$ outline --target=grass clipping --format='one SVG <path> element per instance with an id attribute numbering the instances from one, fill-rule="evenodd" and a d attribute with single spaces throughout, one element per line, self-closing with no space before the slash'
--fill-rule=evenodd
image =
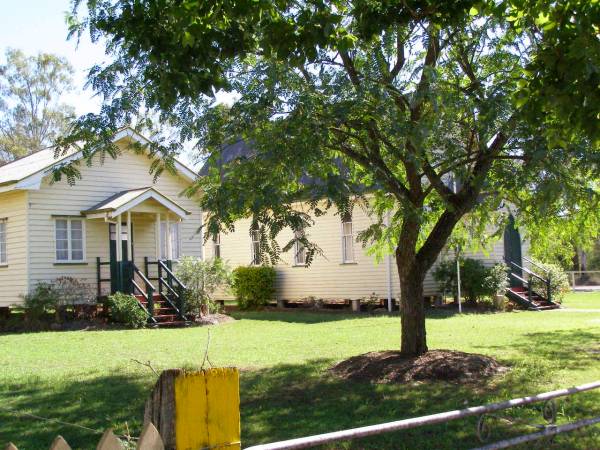
<path id="1" fill-rule="evenodd" d="M 485 379 L 509 370 L 494 359 L 484 355 L 445 350 L 432 350 L 418 357 L 405 357 L 396 351 L 372 352 L 350 358 L 335 365 L 329 370 L 335 375 L 348 380 L 363 381 L 375 383 L 407 383 L 415 381 L 447 381 L 457 383 L 469 383 Z"/>

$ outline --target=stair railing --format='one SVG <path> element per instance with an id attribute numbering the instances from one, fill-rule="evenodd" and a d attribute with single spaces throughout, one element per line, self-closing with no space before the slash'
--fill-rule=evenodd
<path id="1" fill-rule="evenodd" d="M 547 300 L 552 303 L 552 298 L 551 277 L 551 273 L 550 271 L 539 264 L 526 257 L 522 258 L 530 264 L 536 267 L 545 273 L 546 278 L 541 280 L 545 281 L 544 282 L 546 286 L 546 290 Z"/>
<path id="2" fill-rule="evenodd" d="M 164 297 L 171 305 L 175 309 L 182 320 L 186 320 L 185 313 L 185 297 L 187 288 L 184 283 L 181 282 L 173 272 L 170 266 L 170 261 L 158 260 L 158 268 L 159 290 L 162 295 L 162 287 L 166 288 L 169 293 L 177 300 L 177 306 L 170 300 L 169 295 L 164 295 Z M 167 275 L 165 279 L 163 272 Z"/>
<path id="3" fill-rule="evenodd" d="M 156 323 L 156 319 L 154 317 L 154 293 L 156 290 L 154 286 L 150 281 L 138 267 L 132 262 L 131 264 L 132 270 L 132 274 L 130 282 L 131 284 L 131 292 L 135 294 L 136 292 L 145 298 L 147 302 L 145 308 L 140 304 L 141 307 L 145 309 L 149 316 L 149 320 Z M 135 274 L 143 281 L 145 289 L 140 286 L 135 279 Z"/>
<path id="4" fill-rule="evenodd" d="M 541 281 L 545 285 L 546 289 L 547 302 L 552 302 L 551 285 L 551 280 L 548 271 L 537 264 L 533 262 L 530 262 L 537 267 L 539 267 L 546 272 L 548 278 L 545 278 L 534 272 L 530 269 L 523 267 L 519 265 L 514 262 L 511 262 L 511 265 L 516 268 L 527 274 L 527 280 L 519 276 L 513 272 L 510 273 L 510 275 L 522 282 L 526 284 L 528 289 L 528 299 L 531 303 L 532 299 L 533 287 L 532 279 L 535 278 Z M 529 259 L 525 258 L 525 260 L 530 261 Z"/>

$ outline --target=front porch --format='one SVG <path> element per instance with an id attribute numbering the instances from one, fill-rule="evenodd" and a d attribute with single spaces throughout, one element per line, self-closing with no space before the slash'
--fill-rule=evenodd
<path id="1" fill-rule="evenodd" d="M 121 292 L 134 295 L 138 300 L 139 306 L 147 312 L 150 324 L 163 325 L 174 325 L 186 322 L 184 307 L 185 286 L 178 280 L 173 271 L 174 259 L 178 258 L 181 250 L 180 235 L 180 224 L 189 213 L 170 199 L 153 188 L 142 188 L 119 193 L 83 212 L 90 224 L 95 224 L 95 230 L 104 228 L 106 233 L 105 248 L 108 248 L 108 257 L 96 257 L 97 298 L 102 298 L 117 292 Z"/>

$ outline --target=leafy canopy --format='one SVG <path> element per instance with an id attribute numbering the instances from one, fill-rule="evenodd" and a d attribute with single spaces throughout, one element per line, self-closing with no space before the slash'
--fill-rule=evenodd
<path id="1" fill-rule="evenodd" d="M 159 122 L 178 128 L 180 141 L 152 144 L 156 171 L 166 168 L 182 141 L 198 140 L 198 149 L 216 166 L 224 143 L 241 137 L 253 145 L 255 156 L 214 169 L 193 188 L 205 191 L 201 205 L 211 214 L 207 226 L 211 234 L 232 228 L 238 218 L 253 216 L 253 226 L 262 231 L 264 252 L 275 260 L 281 250 L 273 239 L 286 226 L 298 231 L 311 225 L 311 213 L 319 215 L 335 204 L 345 214 L 368 193 L 373 195 L 369 205 L 378 221 L 362 235 L 363 240 L 377 242 L 381 252 L 396 248 L 407 263 L 417 262 L 419 272 L 431 265 L 463 216 L 471 212 L 471 233 L 479 234 L 506 199 L 520 211 L 523 219 L 535 223 L 568 207 L 578 214 L 598 207 L 598 76 L 599 70 L 598 1 L 553 2 L 548 0 L 458 1 L 296 1 L 96 0 L 87 2 L 88 16 L 76 14 L 80 1 L 75 1 L 70 24 L 73 35 L 89 29 L 93 39 L 105 38 L 114 62 L 91 69 L 90 84 L 106 99 L 101 113 L 81 117 L 63 146 L 80 139 L 87 142 L 84 152 L 110 151 L 110 135 L 142 110 L 159 111 Z M 240 99 L 230 108 L 213 106 L 214 93 L 218 88 L 239 93 Z M 307 243 L 309 258 L 319 251 L 316 244 Z M 295 206 L 300 199 L 309 201 L 302 211 Z"/>
<path id="2" fill-rule="evenodd" d="M 74 108 L 61 102 L 60 96 L 72 88 L 72 68 L 66 60 L 55 55 L 42 53 L 35 56 L 26 56 L 21 50 L 7 49 L 5 54 L 6 62 L 0 66 L 0 163 L 22 156 L 50 145 L 61 133 L 65 133 L 70 120 L 74 119 Z"/>

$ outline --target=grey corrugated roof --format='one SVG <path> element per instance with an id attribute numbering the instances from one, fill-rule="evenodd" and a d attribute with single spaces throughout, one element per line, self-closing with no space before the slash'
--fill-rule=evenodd
<path id="1" fill-rule="evenodd" d="M 221 166 L 229 163 L 238 158 L 249 158 L 255 154 L 255 150 L 247 143 L 241 139 L 231 144 L 225 145 L 221 148 L 221 152 L 218 159 L 217 166 L 221 167 Z M 203 176 L 207 175 L 212 164 L 208 162 L 199 170 L 199 175 Z"/>
<path id="2" fill-rule="evenodd" d="M 60 161 L 77 152 L 76 148 L 64 155 L 60 155 L 58 159 L 55 158 L 55 147 L 50 147 L 38 151 L 29 155 L 8 163 L 0 167 L 0 185 L 19 181 L 27 177 L 47 168 Z"/>

